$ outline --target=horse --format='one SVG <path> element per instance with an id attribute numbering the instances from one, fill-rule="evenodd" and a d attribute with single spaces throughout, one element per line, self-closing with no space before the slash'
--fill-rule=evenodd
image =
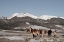
<path id="1" fill-rule="evenodd" d="M 37 36 L 40 36 L 41 33 L 43 38 L 46 34 L 46 31 L 44 30 L 36 29 L 32 29 L 31 26 L 29 30 L 32 35 L 37 34 Z"/>
<path id="2" fill-rule="evenodd" d="M 43 38 L 46 34 L 46 30 L 42 30 L 42 36 Z"/>

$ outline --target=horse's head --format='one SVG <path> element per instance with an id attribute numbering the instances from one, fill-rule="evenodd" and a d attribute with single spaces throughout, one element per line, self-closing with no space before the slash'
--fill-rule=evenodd
<path id="1" fill-rule="evenodd" d="M 32 29 L 31 26 L 29 30 L 30 30 L 31 33 Z"/>

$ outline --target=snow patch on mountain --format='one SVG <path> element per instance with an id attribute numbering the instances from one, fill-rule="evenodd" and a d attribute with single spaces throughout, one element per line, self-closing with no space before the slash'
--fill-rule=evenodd
<path id="1" fill-rule="evenodd" d="M 40 18 L 45 20 L 53 18 L 59 18 L 56 16 L 47 15 L 44 15 L 40 16 Z"/>
<path id="2" fill-rule="evenodd" d="M 38 17 L 28 13 L 17 13 L 13 14 L 11 17 L 7 18 L 10 19 L 16 16 L 19 17 L 26 17 L 27 16 L 32 18 L 37 19 Z"/>
<path id="3" fill-rule="evenodd" d="M 64 27 L 60 25 L 56 25 L 54 26 L 59 27 L 63 29 L 64 29 Z"/>
<path id="4" fill-rule="evenodd" d="M 34 25 L 29 26 L 33 29 L 41 29 L 50 30 L 48 28 L 40 26 Z"/>
<path id="5" fill-rule="evenodd" d="M 64 19 L 64 17 L 59 17 L 63 19 Z"/>
<path id="6" fill-rule="evenodd" d="M 25 23 L 28 25 L 30 25 L 30 23 L 28 22 Z"/>

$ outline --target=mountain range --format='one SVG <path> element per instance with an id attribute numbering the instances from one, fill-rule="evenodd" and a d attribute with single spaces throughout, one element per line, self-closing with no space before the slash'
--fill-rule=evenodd
<path id="1" fill-rule="evenodd" d="M 42 26 L 42 28 L 45 27 L 49 29 L 57 29 L 63 31 L 64 31 L 64 18 L 62 17 L 53 16 L 45 15 L 38 17 L 28 13 L 24 13 L 18 14 L 20 13 L 16 13 L 14 14 L 8 18 L 6 19 L 7 18 L 1 19 L 0 20 L 0 29 L 15 29 L 15 28 L 19 29 L 20 27 L 20 29 L 25 28 L 29 28 L 30 26 L 34 26 L 34 25 L 38 26 Z"/>

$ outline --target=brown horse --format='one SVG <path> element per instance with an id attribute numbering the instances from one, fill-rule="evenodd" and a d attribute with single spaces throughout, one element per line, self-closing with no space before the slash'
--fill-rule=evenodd
<path id="1" fill-rule="evenodd" d="M 42 36 L 43 38 L 46 34 L 46 30 L 42 30 Z"/>

